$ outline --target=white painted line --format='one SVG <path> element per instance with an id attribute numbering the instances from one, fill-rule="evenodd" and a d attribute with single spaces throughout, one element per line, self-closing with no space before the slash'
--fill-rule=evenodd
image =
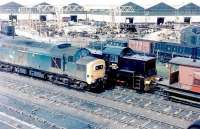
<path id="1" fill-rule="evenodd" d="M 0 119 L 0 123 L 2 123 L 8 126 L 13 128 L 14 129 L 18 129 L 16 126 L 12 125 L 5 121 L 1 120 Z"/>

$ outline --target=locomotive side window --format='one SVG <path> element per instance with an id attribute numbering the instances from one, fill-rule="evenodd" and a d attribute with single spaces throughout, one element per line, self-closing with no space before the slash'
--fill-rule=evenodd
<path id="1" fill-rule="evenodd" d="M 99 70 L 103 69 L 103 65 L 97 65 L 95 68 L 95 70 Z"/>
<path id="2" fill-rule="evenodd" d="M 51 63 L 52 61 L 51 65 L 52 67 L 57 68 L 61 68 L 61 58 L 59 58 L 53 57 Z"/>
<path id="3" fill-rule="evenodd" d="M 73 62 L 73 56 L 69 56 L 68 58 L 68 62 Z"/>

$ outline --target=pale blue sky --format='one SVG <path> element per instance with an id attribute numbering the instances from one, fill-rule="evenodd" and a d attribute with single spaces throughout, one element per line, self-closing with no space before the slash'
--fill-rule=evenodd
<path id="1" fill-rule="evenodd" d="M 177 7 L 181 6 L 190 2 L 197 3 L 195 4 L 200 5 L 200 0 L 0 0 L 0 4 L 2 4 L 6 3 L 10 1 L 14 1 L 19 3 L 25 5 L 31 6 L 39 3 L 44 2 L 44 1 L 54 5 L 66 5 L 70 3 L 77 3 L 81 5 L 89 5 L 87 6 L 96 5 L 98 8 L 98 6 L 109 5 L 120 5 L 130 1 L 143 6 L 144 7 L 149 7 L 160 2 L 164 2 L 170 5 L 175 5 Z"/>

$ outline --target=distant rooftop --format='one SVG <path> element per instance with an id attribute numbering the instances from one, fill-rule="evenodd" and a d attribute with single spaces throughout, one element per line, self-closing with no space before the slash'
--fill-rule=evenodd
<path id="1" fill-rule="evenodd" d="M 151 2 L 150 6 L 147 7 L 147 5 L 145 8 L 144 4 L 137 2 L 128 2 L 121 5 L 111 6 L 107 6 L 105 2 L 105 6 L 97 5 L 99 6 L 93 5 L 88 6 L 90 5 L 85 6 L 85 7 L 76 3 L 64 4 L 62 4 L 63 8 L 65 9 L 65 13 L 67 12 L 71 12 L 79 14 L 79 13 L 82 14 L 83 13 L 85 8 L 89 8 L 91 14 L 97 14 L 110 15 L 110 10 L 118 6 L 119 7 L 120 7 L 122 11 L 121 15 L 130 16 L 141 16 L 145 15 L 154 16 L 164 16 L 183 15 L 187 16 L 196 15 L 200 15 L 200 9 L 199 5 L 190 2 L 181 4 L 182 5 L 177 6 L 170 4 L 167 2 L 162 2 L 158 3 L 154 2 Z M 15 2 L 10 2 L 0 6 L 0 11 L 2 12 L 6 12 L 11 13 L 9 12 L 14 12 L 14 13 L 19 11 L 19 8 L 24 7 L 24 6 Z M 42 2 L 32 7 L 32 8 L 36 8 L 39 6 L 40 6 L 42 10 L 45 5 L 45 7 L 48 6 L 54 8 L 54 5 L 52 5 L 46 2 Z M 29 6 L 25 6 L 25 8 L 27 7 Z"/>
<path id="2" fill-rule="evenodd" d="M 18 3 L 14 2 L 11 2 L 4 4 L 0 6 L 0 12 L 3 13 L 18 13 L 19 9 L 19 8 L 24 7 L 24 6 Z"/>
<path id="3" fill-rule="evenodd" d="M 176 58 L 171 59 L 169 63 L 179 65 L 185 66 L 192 67 L 200 68 L 200 60 L 196 60 L 194 63 L 194 60 L 190 58 L 178 57 L 174 57 Z"/>
<path id="4" fill-rule="evenodd" d="M 0 8 L 7 8 L 5 9 L 10 8 L 17 8 L 24 7 L 24 6 L 18 3 L 14 2 L 11 2 L 4 4 L 0 6 Z"/>
<path id="5" fill-rule="evenodd" d="M 40 3 L 34 6 L 35 7 L 41 6 L 42 5 L 50 5 L 50 4 L 46 2 L 41 2 L 43 3 Z"/>

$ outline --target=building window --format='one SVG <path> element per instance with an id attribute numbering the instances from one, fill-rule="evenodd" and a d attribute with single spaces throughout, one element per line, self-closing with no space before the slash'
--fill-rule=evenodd
<path id="1" fill-rule="evenodd" d="M 60 70 L 61 66 L 61 58 L 57 58 L 53 57 L 52 60 L 52 67 L 57 68 L 59 68 Z"/>

